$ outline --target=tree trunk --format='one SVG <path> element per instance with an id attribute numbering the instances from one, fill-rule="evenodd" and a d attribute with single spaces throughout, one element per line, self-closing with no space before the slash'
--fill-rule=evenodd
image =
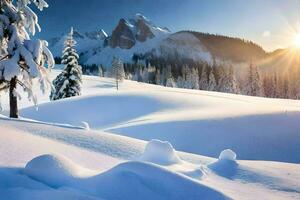
<path id="1" fill-rule="evenodd" d="M 10 102 L 10 117 L 13 118 L 18 118 L 18 112 L 17 97 L 14 93 L 15 88 L 16 90 L 17 82 L 17 78 L 16 76 L 12 78 L 10 82 L 9 94 Z"/>

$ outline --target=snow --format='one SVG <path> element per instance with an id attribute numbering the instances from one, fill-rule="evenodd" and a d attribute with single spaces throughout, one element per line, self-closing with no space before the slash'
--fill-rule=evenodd
<path id="1" fill-rule="evenodd" d="M 137 162 L 129 162 L 123 163 L 113 168 L 106 172 L 88 177 L 87 175 L 84 179 L 79 175 L 80 171 L 77 166 L 65 158 L 53 156 L 54 155 L 43 155 L 33 159 L 27 164 L 24 171 L 25 174 L 41 182 L 54 187 L 70 187 L 79 188 L 88 194 L 107 199 L 179 199 L 225 199 L 226 196 L 209 187 L 202 185 L 183 176 L 166 170 L 158 166 Z M 154 183 L 164 183 L 159 187 L 155 186 Z"/>
<path id="2" fill-rule="evenodd" d="M 145 42 L 137 42 L 131 49 L 111 48 L 108 46 L 93 54 L 87 56 L 86 64 L 101 64 L 110 68 L 113 57 L 115 56 L 119 58 L 124 62 L 132 63 L 132 56 L 135 54 L 144 54 L 148 52 L 153 52 L 157 56 L 173 56 L 174 58 L 179 55 L 183 58 L 187 58 L 195 60 L 200 60 L 210 62 L 212 61 L 212 57 L 209 52 L 205 50 L 201 42 L 194 36 L 190 33 L 178 33 L 172 34 L 167 31 L 159 29 L 159 30 L 155 29 L 152 31 L 155 35 L 154 38 L 146 40 Z"/>
<path id="3" fill-rule="evenodd" d="M 89 126 L 88 122 L 83 122 L 85 121 L 82 122 L 84 129 L 89 130 L 90 130 L 90 126 Z"/>
<path id="4" fill-rule="evenodd" d="M 105 45 L 108 36 L 102 29 L 98 32 L 94 31 L 104 37 L 90 37 L 93 33 L 78 34 L 81 36 L 76 38 L 78 42 L 77 49 L 81 56 L 81 63 L 88 65 L 102 65 L 109 68 L 111 65 L 113 57 L 118 57 L 125 63 L 131 63 L 133 54 L 144 54 L 149 53 L 155 56 L 168 58 L 171 57 L 176 58 L 178 57 L 186 59 L 191 59 L 197 61 L 201 60 L 202 61 L 212 62 L 212 56 L 205 48 L 199 39 L 196 38 L 192 33 L 182 32 L 172 33 L 166 28 L 162 28 L 154 24 L 141 14 L 137 13 L 132 19 L 126 20 L 127 25 L 135 34 L 138 31 L 135 25 L 139 19 L 144 21 L 144 22 L 149 28 L 154 37 L 150 38 L 143 42 L 136 41 L 136 43 L 131 49 L 123 49 L 118 47 L 114 48 Z M 63 46 L 64 36 L 58 38 L 54 38 L 50 48 L 56 57 L 60 57 Z M 125 36 L 121 36 L 125 39 L 130 39 Z"/>
<path id="5" fill-rule="evenodd" d="M 46 94 L 38 93 L 40 103 L 38 112 L 26 99 L 20 100 L 21 116 L 26 117 L 18 120 L 12 120 L 0 115 L 0 188 L 1 199 L 134 199 L 222 199 L 226 198 L 239 199 L 255 199 L 259 196 L 268 199 L 300 199 L 299 132 L 299 102 L 292 100 L 270 99 L 212 92 L 168 88 L 125 80 L 120 86 L 119 92 L 115 88 L 115 79 L 83 76 L 82 96 L 52 102 L 48 100 L 49 90 Z M 4 110 L 3 114 L 7 114 L 8 103 L 7 96 L 2 96 Z M 88 129 L 82 122 L 88 122 L 90 129 Z M 54 71 L 51 79 L 60 72 Z M 21 95 L 23 91 L 19 87 L 18 91 Z M 33 88 L 39 86 L 33 83 Z"/>
<path id="6" fill-rule="evenodd" d="M 219 160 L 226 160 L 235 161 L 237 156 L 235 152 L 230 149 L 225 149 L 227 150 L 224 150 L 221 152 L 219 156 Z"/>
<path id="7" fill-rule="evenodd" d="M 70 160 L 62 156 L 52 155 L 42 155 L 35 158 L 28 162 L 25 167 L 23 173 L 32 178 L 53 187 L 61 187 L 65 185 L 69 182 L 75 177 L 81 177 L 84 173 L 88 173 L 87 171 L 81 168 L 75 164 Z"/>
<path id="8" fill-rule="evenodd" d="M 132 61 L 132 56 L 136 53 L 146 53 L 152 50 L 158 48 L 159 50 L 159 44 L 171 34 L 167 32 L 160 32 L 160 34 L 157 33 L 155 37 L 151 39 L 148 39 L 144 42 L 139 42 L 137 41 L 135 45 L 132 48 L 128 49 L 122 49 L 118 47 L 114 48 L 110 48 L 109 46 L 103 48 L 102 47 L 100 51 L 97 51 L 93 54 L 89 54 L 85 64 L 101 64 L 107 67 L 110 67 L 113 59 L 113 57 L 117 57 L 121 59 L 124 63 L 131 63 Z"/>
<path id="9" fill-rule="evenodd" d="M 83 76 L 82 96 L 49 103 L 48 96 L 41 95 L 38 99 L 40 103 L 38 112 L 34 107 L 29 107 L 30 103 L 22 100 L 20 114 L 24 117 L 46 122 L 65 124 L 70 124 L 74 126 L 82 126 L 82 121 L 88 122 L 91 129 L 95 129 L 148 141 L 152 139 L 157 139 L 170 142 L 176 150 L 214 157 L 218 157 L 221 151 L 229 148 L 233 150 L 239 155 L 239 159 L 265 160 L 300 163 L 299 151 L 300 136 L 298 132 L 300 126 L 298 122 L 300 106 L 298 101 L 292 100 L 270 99 L 222 93 L 172 88 L 168 88 L 125 80 L 120 85 L 119 92 L 115 87 L 115 80 L 107 78 Z M 3 102 L 4 113 L 7 113 L 8 103 Z M 3 101 L 8 97 L 2 96 Z"/>
<path id="10" fill-rule="evenodd" d="M 166 56 L 173 56 L 174 58 L 178 56 L 178 55 L 182 58 L 188 58 L 196 61 L 199 60 L 205 61 L 209 63 L 212 62 L 212 55 L 207 51 L 205 49 L 203 45 L 200 40 L 196 38 L 193 34 L 185 32 L 179 32 L 174 34 L 173 34 L 161 43 L 160 48 L 160 54 Z"/>
<path id="11" fill-rule="evenodd" d="M 181 161 L 177 155 L 174 148 L 172 146 L 169 142 L 165 141 L 156 140 L 152 140 L 150 141 L 149 141 L 145 148 L 145 150 L 142 156 L 141 155 L 141 160 L 158 164 L 163 165 L 167 165 L 174 164 L 182 162 Z"/>

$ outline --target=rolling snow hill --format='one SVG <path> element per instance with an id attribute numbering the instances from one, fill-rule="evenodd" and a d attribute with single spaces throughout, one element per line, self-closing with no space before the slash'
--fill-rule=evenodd
<path id="1" fill-rule="evenodd" d="M 267 160 L 300 163 L 299 149 L 300 137 L 298 131 L 300 127 L 298 122 L 300 107 L 299 101 L 293 100 L 269 99 L 213 92 L 170 88 L 131 81 L 125 81 L 121 86 L 120 90 L 116 91 L 113 80 L 109 78 L 102 78 L 88 76 L 84 77 L 83 96 L 54 102 L 47 102 L 47 96 L 39 98 L 46 103 L 40 103 L 37 111 L 35 107 L 23 108 L 20 112 L 23 117 L 46 122 L 69 124 L 76 126 L 82 126 L 83 121 L 88 123 L 91 128 L 144 140 L 158 139 L 170 141 L 176 149 L 187 152 L 216 157 L 222 149 L 230 148 L 237 152 L 240 159 Z"/>
<path id="2" fill-rule="evenodd" d="M 0 116 L 0 189 L 1 199 L 151 199 L 255 199 L 259 196 L 268 199 L 300 199 L 299 132 L 299 102 L 292 100 L 269 99 L 211 92 L 169 88 L 124 80 L 119 91 L 115 90 L 113 79 L 87 76 L 83 76 L 83 96 L 49 103 L 48 94 L 39 94 L 40 104 L 37 110 L 25 99 L 20 102 L 22 120 L 13 120 Z M 2 98 L 3 114 L 7 114 L 7 99 L 5 94 Z M 82 122 L 89 123 L 90 130 Z M 54 70 L 53 77 L 58 73 Z M 170 142 L 163 142 L 159 140 L 167 140 Z M 235 152 L 228 150 L 222 151 L 229 148 Z"/>

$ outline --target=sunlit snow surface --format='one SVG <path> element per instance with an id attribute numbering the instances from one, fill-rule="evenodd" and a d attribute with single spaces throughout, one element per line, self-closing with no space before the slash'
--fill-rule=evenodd
<path id="1" fill-rule="evenodd" d="M 0 199 L 155 199 L 256 199 L 260 197 L 267 199 L 300 199 L 300 152 L 299 116 L 300 102 L 291 100 L 277 100 L 201 91 L 168 88 L 129 81 L 122 82 L 120 91 L 115 90 L 113 79 L 84 76 L 83 96 L 55 102 L 48 103 L 48 94 L 38 94 L 40 103 L 38 111 L 25 99 L 20 103 L 22 120 L 11 120 L 1 117 L 0 122 Z M 6 96 L 2 96 L 3 114 L 7 114 L 7 105 Z M 146 140 L 156 139 L 147 144 Z"/>

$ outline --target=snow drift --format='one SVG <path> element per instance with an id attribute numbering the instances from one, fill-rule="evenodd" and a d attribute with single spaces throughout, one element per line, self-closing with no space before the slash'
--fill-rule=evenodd
<path id="1" fill-rule="evenodd" d="M 229 149 L 225 149 L 227 150 L 224 150 L 220 153 L 219 158 L 217 161 L 207 166 L 217 174 L 221 176 L 223 176 L 227 178 L 233 178 L 237 173 L 238 168 L 238 164 L 236 160 L 236 153 L 233 151 Z"/>
<path id="2" fill-rule="evenodd" d="M 35 158 L 28 162 L 24 170 L 24 173 L 36 180 L 37 180 L 53 187 L 61 187 L 70 184 L 70 182 L 74 181 L 75 177 L 81 177 L 85 174 L 87 174 L 88 170 L 82 168 L 74 163 L 70 160 L 62 156 L 54 155 L 42 155 Z"/>
<path id="3" fill-rule="evenodd" d="M 24 172 L 27 175 L 47 185 L 50 185 L 54 187 L 66 187 L 78 190 L 85 194 L 106 199 L 112 199 L 116 200 L 127 199 L 142 199 L 146 200 L 161 199 L 171 199 L 175 200 L 190 199 L 227 199 L 229 198 L 212 188 L 208 187 L 185 176 L 172 172 L 161 167 L 147 163 L 137 162 L 128 162 L 120 164 L 113 168 L 105 172 L 98 175 L 82 178 L 81 173 L 82 168 L 78 166 L 65 158 L 52 155 L 42 155 L 30 161 L 26 166 Z"/>

